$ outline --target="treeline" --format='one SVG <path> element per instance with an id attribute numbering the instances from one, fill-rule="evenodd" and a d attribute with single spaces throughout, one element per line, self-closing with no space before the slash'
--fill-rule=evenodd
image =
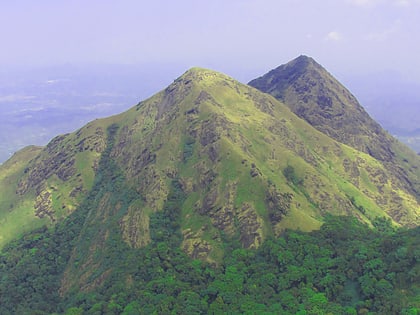
<path id="1" fill-rule="evenodd" d="M 94 292 L 74 294 L 63 299 L 56 294 L 64 264 L 60 249 L 49 243 L 52 237 L 42 239 L 45 231 L 34 232 L 3 252 L 0 264 L 1 314 L 110 314 L 261 314 L 418 314 L 420 310 L 420 228 L 394 231 L 386 220 L 378 220 L 374 230 L 349 217 L 330 217 L 318 232 L 306 233 L 288 231 L 281 238 L 268 240 L 257 250 L 246 250 L 227 243 L 227 256 L 220 266 L 210 266 L 200 261 L 190 259 L 169 239 L 171 234 L 179 241 L 179 235 L 155 231 L 156 239 L 150 246 L 140 250 L 127 250 L 125 262 L 115 266 L 109 279 Z M 153 219 L 155 229 L 168 229 L 169 221 L 160 215 Z M 158 224 L 157 220 L 165 220 L 166 227 Z M 115 260 L 121 262 L 121 258 Z"/>

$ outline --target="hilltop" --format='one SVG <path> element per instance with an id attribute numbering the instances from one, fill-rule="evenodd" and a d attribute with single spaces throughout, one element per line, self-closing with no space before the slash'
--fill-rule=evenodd
<path id="1" fill-rule="evenodd" d="M 419 160 L 415 153 L 390 135 L 375 121 L 368 114 L 351 93 L 326 70 L 311 57 L 301 56 L 270 71 L 261 77 L 251 81 L 250 85 L 262 91 L 270 94 L 288 106 L 294 113 L 308 122 L 317 129 L 339 142 L 350 146 L 368 154 L 385 165 L 400 183 L 418 199 L 420 198 L 420 165 Z"/>

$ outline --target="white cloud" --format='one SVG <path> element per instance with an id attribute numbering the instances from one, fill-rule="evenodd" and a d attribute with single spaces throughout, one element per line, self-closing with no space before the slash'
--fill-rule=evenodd
<path id="1" fill-rule="evenodd" d="M 98 110 L 111 108 L 117 104 L 105 102 L 101 103 L 99 103 L 86 106 L 81 106 L 80 109 L 87 111 L 93 111 Z"/>
<path id="2" fill-rule="evenodd" d="M 11 94 L 13 95 L 0 95 L 0 103 L 8 102 L 8 103 L 25 101 L 32 100 L 36 98 L 35 96 L 21 95 L 15 94 Z"/>
<path id="3" fill-rule="evenodd" d="M 393 2 L 395 3 L 394 4 L 397 6 L 403 7 L 407 7 L 410 6 L 410 1 L 408 0 L 397 0 Z"/>
<path id="4" fill-rule="evenodd" d="M 420 4 L 420 0 L 347 0 L 348 3 L 355 6 L 366 8 L 373 8 L 378 6 L 379 5 L 385 5 L 392 6 L 392 5 L 400 7 L 408 7 L 412 5 L 419 4 Z"/>
<path id="5" fill-rule="evenodd" d="M 325 38 L 328 41 L 339 41 L 343 39 L 343 38 L 342 34 L 336 31 L 332 31 L 328 33 Z"/>
<path id="6" fill-rule="evenodd" d="M 365 38 L 366 40 L 375 41 L 384 41 L 394 34 L 398 33 L 398 32 L 401 28 L 401 24 L 402 24 L 401 20 L 395 20 L 393 24 L 388 28 L 384 30 L 377 32 L 372 32 L 366 35 Z"/>
<path id="7" fill-rule="evenodd" d="M 401 7 L 409 7 L 415 5 L 420 5 L 420 0 L 395 0 L 393 1 L 394 5 Z"/>
<path id="8" fill-rule="evenodd" d="M 348 0 L 349 3 L 356 6 L 363 7 L 367 7 L 367 8 L 376 6 L 377 4 L 381 2 L 381 0 Z"/>

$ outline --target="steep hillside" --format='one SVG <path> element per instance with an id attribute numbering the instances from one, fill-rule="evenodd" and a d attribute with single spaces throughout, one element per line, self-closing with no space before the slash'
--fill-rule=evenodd
<path id="1" fill-rule="evenodd" d="M 22 248 L 38 259 L 54 260 L 51 285 L 56 287 L 61 297 L 72 297 L 99 290 L 114 279 L 123 279 L 126 287 L 134 286 L 139 274 L 138 261 L 157 259 L 162 272 L 173 269 L 180 256 L 169 249 L 179 248 L 190 257 L 218 267 L 224 260 L 226 253 L 233 248 L 257 249 L 267 240 L 279 235 L 287 229 L 317 230 L 328 215 L 350 215 L 370 225 L 383 216 L 396 225 L 411 227 L 420 225 L 419 204 L 409 185 L 402 181 L 385 162 L 353 147 L 338 142 L 297 116 L 284 104 L 273 97 L 220 73 L 193 67 L 164 90 L 122 114 L 92 122 L 74 133 L 56 137 L 44 148 L 29 148 L 20 152 L 0 168 L 0 185 L 4 192 L 0 210 L 0 245 L 13 253 L 14 247 L 5 244 L 27 232 L 35 231 L 23 238 Z M 149 250 L 154 254 L 145 258 L 141 249 Z M 19 257 L 19 251 L 6 257 Z"/>
<path id="2" fill-rule="evenodd" d="M 44 148 L 36 147 L 29 147 L 20 151 L 0 167 L 0 181 L 2 204 L 0 212 L 1 223 L 0 247 L 26 232 L 45 225 L 53 225 L 58 221 L 64 219 L 75 210 L 92 186 L 95 175 L 95 169 L 106 142 L 105 132 L 107 120 L 92 123 L 72 134 L 57 136 Z"/>
<path id="3" fill-rule="evenodd" d="M 30 146 L 16 153 L 5 163 L 0 166 L 0 223 L 1 227 L 0 238 L 0 247 L 5 244 L 26 232 L 47 223 L 47 220 L 36 219 L 34 211 L 34 194 L 27 194 L 23 197 L 15 192 L 21 179 L 29 171 L 28 166 L 32 158 L 38 155 L 43 150 L 40 147 Z"/>
<path id="4" fill-rule="evenodd" d="M 89 194 L 105 151 L 109 150 L 109 159 L 123 176 L 124 185 L 135 190 L 137 196 L 127 208 L 119 223 L 123 237 L 133 247 L 149 243 L 148 222 L 150 214 L 163 209 L 175 182 L 186 196 L 182 206 L 183 248 L 193 256 L 216 260 L 222 255 L 220 235 L 237 236 L 245 247 L 257 247 L 267 237 L 289 227 L 309 230 L 319 227 L 324 213 L 353 214 L 366 221 L 384 215 L 391 217 L 397 224 L 412 226 L 418 225 L 418 203 L 404 184 L 379 161 L 368 155 L 334 141 L 294 115 L 286 106 L 272 98 L 219 73 L 201 69 L 191 69 L 163 91 L 126 112 L 106 119 L 94 121 L 73 134 L 57 137 L 27 164 L 14 189 L 16 200 L 26 200 L 25 205 L 9 205 L 9 209 L 2 209 L 2 213 L 27 213 L 32 207 L 33 215 L 26 218 L 28 228 L 58 221 L 72 213 Z M 101 212 L 105 221 L 120 204 L 108 205 L 112 190 L 98 203 L 97 216 Z M 16 229 L 9 237 L 15 237 L 23 229 Z"/>
<path id="5" fill-rule="evenodd" d="M 262 91 L 272 95 L 286 104 L 293 112 L 307 121 L 316 128 L 339 142 L 346 144 L 368 154 L 383 163 L 402 185 L 419 200 L 420 196 L 420 160 L 415 153 L 391 136 L 376 122 L 371 118 L 351 93 L 320 65 L 310 57 L 301 56 L 285 64 L 280 66 L 261 77 L 251 81 L 250 85 Z"/>

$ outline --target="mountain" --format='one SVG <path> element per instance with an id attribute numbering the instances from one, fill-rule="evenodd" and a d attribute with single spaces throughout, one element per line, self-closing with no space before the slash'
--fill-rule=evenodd
<path id="1" fill-rule="evenodd" d="M 177 248 L 190 257 L 216 268 L 224 262 L 232 248 L 256 249 L 289 229 L 305 231 L 317 230 L 330 215 L 345 215 L 354 217 L 371 226 L 383 217 L 396 226 L 415 227 L 420 224 L 418 195 L 415 190 L 418 180 L 411 182 L 409 176 L 417 175 L 416 160 L 411 164 L 412 155 L 392 151 L 400 145 L 390 138 L 378 148 L 369 145 L 383 138 L 380 130 L 358 106 L 360 116 L 351 118 L 354 126 L 363 126 L 364 134 L 355 131 L 349 146 L 321 128 L 328 121 L 320 116 L 318 125 L 301 118 L 282 102 L 269 95 L 220 73 L 205 69 L 193 68 L 185 73 L 164 90 L 121 114 L 93 121 L 75 132 L 55 137 L 45 148 L 29 147 L 17 153 L 0 167 L 0 243 L 11 260 L 26 251 L 28 261 L 41 258 L 53 263 L 50 285 L 60 294 L 49 298 L 73 298 L 91 292 L 100 292 L 117 279 L 124 279 L 125 287 L 132 287 L 141 272 L 140 261 L 158 264 L 163 272 L 174 270 L 176 260 L 184 256 L 179 252 L 169 260 L 168 253 Z M 399 159 L 406 159 L 407 167 L 400 169 Z M 7 259 L 2 268 L 15 268 Z M 344 89 L 337 99 L 349 98 Z M 412 168 L 413 172 L 404 177 L 400 175 Z M 358 148 L 359 138 L 367 142 Z M 140 257 L 143 249 L 152 252 Z M 35 273 L 22 280 L 26 283 Z M 374 139 L 364 139 L 370 133 Z M 348 115 L 344 106 L 342 115 Z"/>
<path id="2" fill-rule="evenodd" d="M 203 69 L 194 68 L 184 74 L 166 89 L 122 114 L 94 121 L 74 133 L 55 137 L 40 153 L 29 155 L 21 152 L 8 161 L 1 169 L 2 186 L 8 189 L 3 199 L 2 218 L 2 245 L 21 233 L 46 224 L 50 225 L 67 217 L 91 194 L 103 159 L 114 165 L 102 167 L 118 170 L 125 185 L 134 191 L 135 195 L 119 222 L 122 235 L 129 244 L 136 247 L 145 245 L 150 241 L 148 222 L 151 214 L 163 210 L 174 184 L 185 194 L 182 217 L 183 247 L 194 256 L 217 261 L 221 254 L 221 232 L 229 236 L 238 235 L 244 247 L 258 247 L 264 239 L 287 228 L 318 229 L 325 213 L 352 214 L 367 222 L 379 215 L 390 217 L 398 225 L 415 226 L 419 224 L 418 205 L 410 180 L 402 180 L 393 171 L 398 165 L 389 168 L 384 155 L 380 159 L 335 141 L 292 113 L 288 107 L 273 98 L 222 74 Z M 358 123 L 368 133 L 385 140 L 379 148 L 363 145 L 367 152 L 387 152 L 387 162 L 392 163 L 394 154 L 391 148 L 395 141 L 382 134 L 380 127 L 372 122 L 374 131 L 361 123 L 370 119 L 364 111 L 362 115 L 351 118 L 355 134 L 351 139 L 366 139 L 366 143 L 371 143 L 367 135 L 358 135 Z M 111 190 L 87 219 L 102 215 L 120 205 L 108 205 Z M 328 121 L 320 116 L 320 124 L 313 123 L 319 130 Z"/>
<path id="3" fill-rule="evenodd" d="M 248 83 L 258 89 L 273 96 L 284 103 L 297 115 L 325 134 L 340 142 L 366 153 L 383 163 L 386 168 L 390 170 L 398 181 L 419 200 L 420 196 L 420 161 L 413 152 L 386 132 L 378 123 L 371 118 L 351 93 L 327 71 L 312 58 L 305 56 L 301 56 L 283 65 Z"/>

